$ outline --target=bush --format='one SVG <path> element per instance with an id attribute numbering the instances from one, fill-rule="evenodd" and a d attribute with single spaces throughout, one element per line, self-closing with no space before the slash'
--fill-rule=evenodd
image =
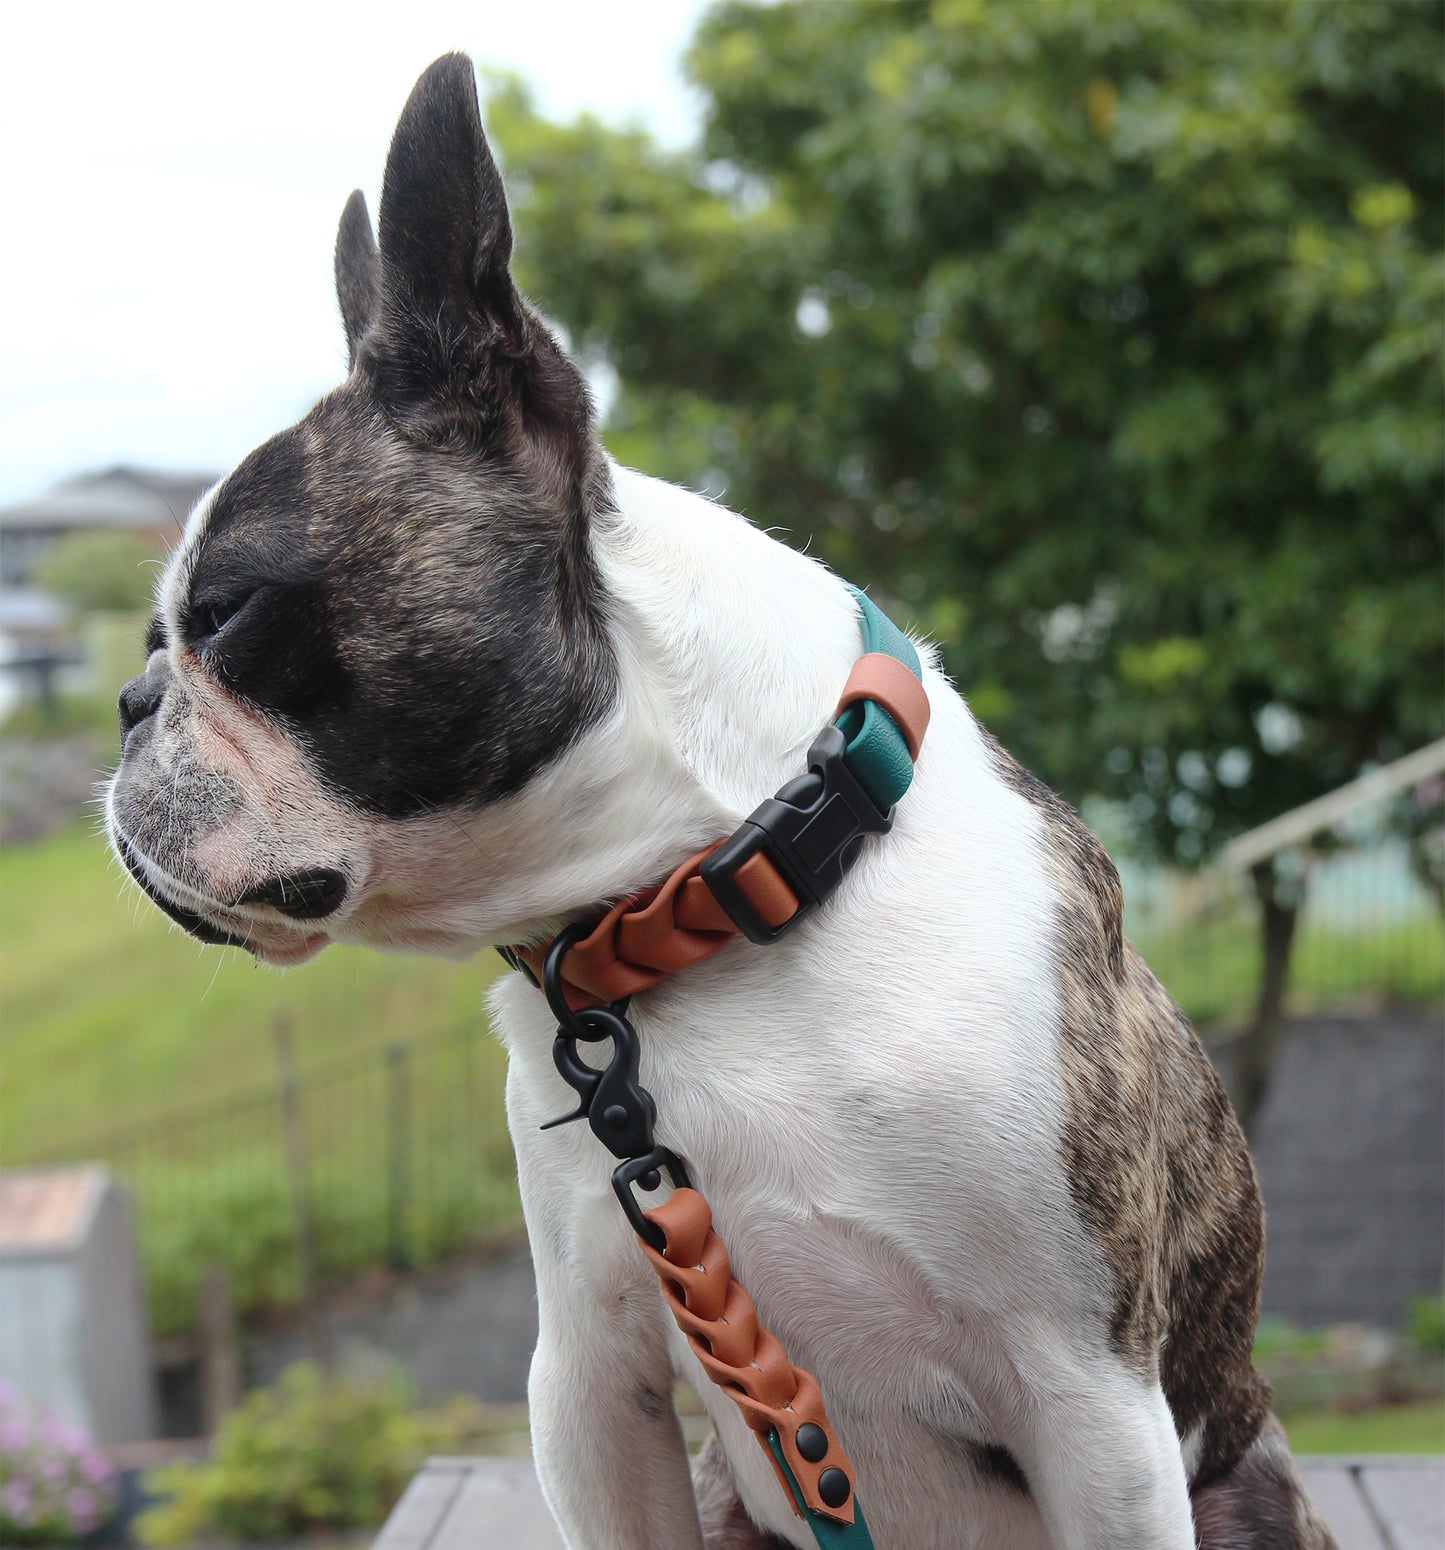
<path id="1" fill-rule="evenodd" d="M 1418 1296 L 1410 1300 L 1407 1327 L 1411 1342 L 1420 1351 L 1435 1357 L 1445 1355 L 1445 1296 Z"/>
<path id="2" fill-rule="evenodd" d="M 208 1264 L 218 1261 L 227 1268 L 238 1313 L 295 1302 L 300 1288 L 295 1209 L 280 1156 L 268 1156 L 259 1148 L 233 1154 L 219 1168 L 165 1159 L 171 1171 L 138 1171 L 129 1178 L 141 1202 L 141 1242 L 146 1266 L 152 1325 L 160 1334 L 182 1331 L 194 1326 L 201 1279 Z"/>
<path id="3" fill-rule="evenodd" d="M 0 1383 L 0 1544 L 19 1546 L 71 1544 L 100 1527 L 114 1512 L 118 1499 L 117 1480 L 111 1465 L 82 1431 L 47 1416 L 31 1417 L 7 1385 Z"/>
<path id="4" fill-rule="evenodd" d="M 477 1431 L 476 1408 L 464 1399 L 432 1412 L 412 1412 L 406 1385 L 400 1380 L 379 1384 L 330 1378 L 309 1362 L 288 1368 L 273 1390 L 257 1390 L 223 1421 L 210 1459 L 202 1465 L 170 1465 L 147 1475 L 146 1490 L 170 1498 L 141 1516 L 136 1528 L 144 1545 L 182 1546 L 213 1535 L 243 1541 L 274 1541 L 298 1537 L 314 1530 L 364 1529 L 379 1526 L 427 1453 L 455 1449 L 460 1439 Z"/>

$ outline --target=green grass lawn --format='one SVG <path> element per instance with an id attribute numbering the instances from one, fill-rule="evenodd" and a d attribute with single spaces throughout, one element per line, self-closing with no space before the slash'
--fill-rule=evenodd
<path id="1" fill-rule="evenodd" d="M 514 1167 L 503 1114 L 504 1054 L 486 1031 L 483 993 L 501 965 L 491 953 L 460 965 L 337 947 L 290 973 L 258 967 L 240 951 L 200 947 L 139 897 L 88 824 L 78 824 L 34 844 L 0 847 L 0 1028 L 0 1162 L 93 1156 L 110 1163 L 135 1187 L 153 1323 L 159 1331 L 183 1330 L 195 1321 L 200 1274 L 213 1259 L 226 1263 L 242 1311 L 292 1302 L 301 1288 L 295 1178 L 288 1168 L 279 1101 L 275 1028 L 283 1017 L 293 1030 L 306 1165 L 301 1179 L 314 1216 L 320 1277 L 333 1285 L 401 1251 L 412 1264 L 426 1262 L 518 1223 Z M 387 1050 L 396 1044 L 411 1052 L 399 1083 Z"/>
<path id="2" fill-rule="evenodd" d="M 3 1028 L 3 1065 L 0 1069 L 0 1158 L 9 1163 L 65 1148 L 68 1142 L 276 1078 L 274 1026 L 283 1015 L 291 1022 L 302 1073 L 343 1055 L 445 1026 L 484 1021 L 483 993 L 501 965 L 491 953 L 462 964 L 384 955 L 360 948 L 332 947 L 312 962 L 288 973 L 257 966 L 244 952 L 203 947 L 172 926 L 126 879 L 89 823 L 78 823 L 37 843 L 0 847 L 0 1024 Z"/>
<path id="3" fill-rule="evenodd" d="M 1354 1414 L 1331 1410 L 1310 1411 L 1283 1418 L 1292 1450 L 1300 1454 L 1349 1454 L 1364 1453 L 1445 1454 L 1445 1398 L 1402 1405 L 1384 1407 Z"/>

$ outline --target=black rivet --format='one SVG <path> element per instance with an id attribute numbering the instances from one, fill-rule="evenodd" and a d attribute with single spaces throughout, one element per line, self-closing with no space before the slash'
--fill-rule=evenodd
<path id="1" fill-rule="evenodd" d="M 638 1177 L 636 1181 L 639 1187 L 645 1192 L 652 1192 L 659 1188 L 661 1183 L 661 1175 L 658 1169 L 649 1169 Z"/>
<path id="2" fill-rule="evenodd" d="M 827 1507 L 839 1508 L 847 1501 L 851 1491 L 851 1484 L 846 1474 L 840 1469 L 834 1467 L 823 1471 L 818 1481 L 818 1495 Z"/>
<path id="3" fill-rule="evenodd" d="M 811 1463 L 817 1463 L 824 1458 L 828 1450 L 828 1438 L 822 1428 L 814 1423 L 803 1423 L 797 1430 L 795 1439 L 798 1451 L 804 1459 Z"/>
<path id="4" fill-rule="evenodd" d="M 619 1104 L 612 1104 L 605 1109 L 602 1116 L 604 1123 L 613 1129 L 619 1131 L 625 1129 L 628 1123 L 628 1114 L 626 1108 Z"/>

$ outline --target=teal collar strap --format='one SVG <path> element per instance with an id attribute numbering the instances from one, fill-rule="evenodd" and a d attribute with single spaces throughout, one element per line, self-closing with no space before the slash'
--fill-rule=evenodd
<path id="1" fill-rule="evenodd" d="M 866 697 L 851 704 L 835 723 L 845 735 L 844 762 L 879 808 L 886 811 L 894 806 L 912 783 L 915 753 L 903 728 L 878 700 Z M 849 587 L 860 610 L 865 655 L 883 655 L 903 664 L 921 685 L 921 663 L 913 643 L 860 589 Z M 918 729 L 917 740 L 920 744 L 927 719 L 927 697 L 922 695 L 923 726 Z"/>

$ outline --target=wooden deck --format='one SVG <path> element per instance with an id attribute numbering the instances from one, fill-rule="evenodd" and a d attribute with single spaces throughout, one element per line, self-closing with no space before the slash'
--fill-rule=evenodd
<path id="1" fill-rule="evenodd" d="M 383 1528 L 372 1550 L 561 1550 L 564 1544 L 546 1509 L 529 1460 L 497 1458 L 433 1458 L 417 1475 Z M 1445 1457 L 1365 1456 L 1361 1457 L 1301 1457 L 1298 1461 L 1317 1505 L 1344 1550 L 1441 1550 L 1445 1545 Z"/>

